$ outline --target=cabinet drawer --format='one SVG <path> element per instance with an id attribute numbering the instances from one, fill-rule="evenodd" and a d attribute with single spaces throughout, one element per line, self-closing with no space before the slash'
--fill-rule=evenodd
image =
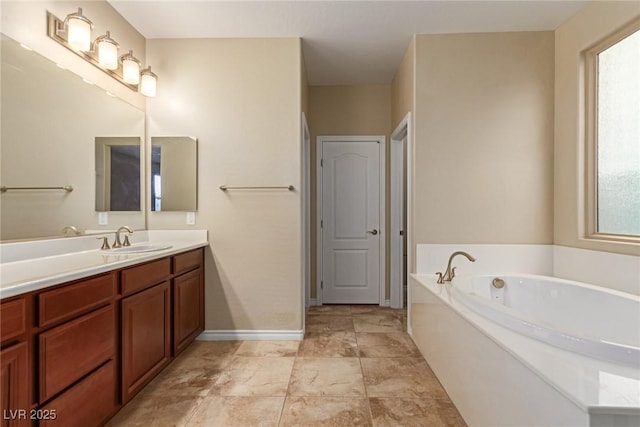
<path id="1" fill-rule="evenodd" d="M 39 390 L 40 401 L 45 401 L 57 393 L 96 368 L 115 355 L 115 313 L 113 305 L 111 305 L 96 311 L 52 329 L 39 335 L 40 353 L 39 367 L 40 371 Z"/>
<path id="2" fill-rule="evenodd" d="M 173 257 L 173 274 L 179 274 L 199 267 L 202 265 L 203 251 L 201 248 L 196 250 L 177 255 Z"/>
<path id="3" fill-rule="evenodd" d="M 64 319 L 87 312 L 102 305 L 109 303 L 115 296 L 116 292 L 116 282 L 114 274 L 110 274 L 93 278 L 40 294 L 39 297 L 39 326 L 47 326 Z"/>
<path id="4" fill-rule="evenodd" d="M 52 401 L 41 409 L 42 418 L 39 425 L 44 426 L 78 427 L 97 426 L 104 424 L 118 408 L 116 365 L 114 361 L 110 361 L 57 398 Z"/>
<path id="5" fill-rule="evenodd" d="M 27 306 L 25 298 L 21 298 L 7 302 L 3 302 L 0 307 L 0 341 L 4 342 L 25 333 L 27 329 Z"/>
<path id="6" fill-rule="evenodd" d="M 122 271 L 121 280 L 121 291 L 123 295 L 127 295 L 161 282 L 168 278 L 170 274 L 171 263 L 169 257 L 127 269 Z"/>

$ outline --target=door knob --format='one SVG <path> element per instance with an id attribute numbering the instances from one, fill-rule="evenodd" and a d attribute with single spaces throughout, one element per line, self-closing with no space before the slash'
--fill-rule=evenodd
<path id="1" fill-rule="evenodd" d="M 368 230 L 367 233 L 369 233 L 373 235 L 377 235 L 378 234 L 378 230 L 376 229 L 372 229 L 374 230 Z"/>

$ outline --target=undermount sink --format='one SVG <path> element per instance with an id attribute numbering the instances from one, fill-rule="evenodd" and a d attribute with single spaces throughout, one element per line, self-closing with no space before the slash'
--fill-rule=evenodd
<path id="1" fill-rule="evenodd" d="M 143 245 L 138 245 L 116 248 L 107 251 L 111 253 L 128 254 L 137 253 L 152 252 L 164 250 L 169 249 L 173 246 L 167 245 L 141 244 Z"/>

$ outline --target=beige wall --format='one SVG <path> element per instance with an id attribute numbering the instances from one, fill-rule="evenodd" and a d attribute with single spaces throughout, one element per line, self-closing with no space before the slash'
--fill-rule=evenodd
<path id="1" fill-rule="evenodd" d="M 190 135 L 198 138 L 198 209 L 195 228 L 206 228 L 209 233 L 210 248 L 206 252 L 206 330 L 302 330 L 301 239 L 301 204 L 299 191 L 221 191 L 218 187 L 224 184 L 232 186 L 293 185 L 300 189 L 301 175 L 300 131 L 301 127 L 301 69 L 300 40 L 293 38 L 275 39 L 213 39 L 149 40 L 147 54 L 160 75 L 158 96 L 148 102 L 148 135 Z M 149 229 L 186 229 L 184 213 L 152 213 L 148 217 Z"/>
<path id="2" fill-rule="evenodd" d="M 391 128 L 390 120 L 391 114 L 391 91 L 389 85 L 364 85 L 360 86 L 309 86 L 309 112 L 307 116 L 311 135 L 311 287 L 310 298 L 316 298 L 317 257 L 316 244 L 317 212 L 316 175 L 316 142 L 317 136 L 339 135 L 385 135 L 387 142 L 387 149 L 386 158 L 389 159 L 389 136 Z M 389 299 L 389 257 L 387 253 L 386 294 Z M 386 200 L 389 201 L 389 176 L 387 163 L 386 180 Z M 387 221 L 386 228 L 389 228 L 389 215 L 386 215 Z M 388 247 L 388 232 L 386 243 Z"/>
<path id="3" fill-rule="evenodd" d="M 555 83 L 556 87 L 555 100 L 555 179 L 554 243 L 560 245 L 628 254 L 640 255 L 640 245 L 614 243 L 585 239 L 584 215 L 584 121 L 582 52 L 640 15 L 640 2 L 635 2 L 594 2 L 581 9 L 578 13 L 558 28 L 555 34 Z"/>
<path id="4" fill-rule="evenodd" d="M 131 90 L 70 51 L 47 36 L 46 17 L 46 12 L 50 11 L 60 19 L 64 19 L 67 14 L 76 12 L 78 7 L 82 7 L 84 15 L 91 19 L 95 26 L 92 32 L 93 39 L 109 30 L 113 38 L 120 43 L 122 54 L 129 50 L 133 50 L 135 56 L 145 64 L 145 38 L 123 18 L 108 2 L 103 0 L 89 1 L 53 1 L 2 1 L 0 7 L 2 33 L 28 46 L 44 56 L 121 98 L 142 110 L 145 110 L 145 97 Z"/>
<path id="5" fill-rule="evenodd" d="M 420 35 L 416 37 L 416 55 L 414 207 L 413 243 L 551 243 L 553 236 L 553 114 L 554 38 L 551 32 Z"/>
<path id="6" fill-rule="evenodd" d="M 411 41 L 399 66 L 394 76 L 391 86 L 391 123 L 393 130 L 408 113 L 413 111 L 414 105 L 415 49 L 415 35 Z"/>

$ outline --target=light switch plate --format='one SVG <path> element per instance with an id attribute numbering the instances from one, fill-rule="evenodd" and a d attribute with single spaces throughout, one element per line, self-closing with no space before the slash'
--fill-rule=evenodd
<path id="1" fill-rule="evenodd" d="M 187 212 L 186 215 L 186 224 L 189 225 L 195 225 L 195 212 Z"/>
<path id="2" fill-rule="evenodd" d="M 98 215 L 98 224 L 101 225 L 108 225 L 108 216 L 107 212 L 99 212 Z"/>

